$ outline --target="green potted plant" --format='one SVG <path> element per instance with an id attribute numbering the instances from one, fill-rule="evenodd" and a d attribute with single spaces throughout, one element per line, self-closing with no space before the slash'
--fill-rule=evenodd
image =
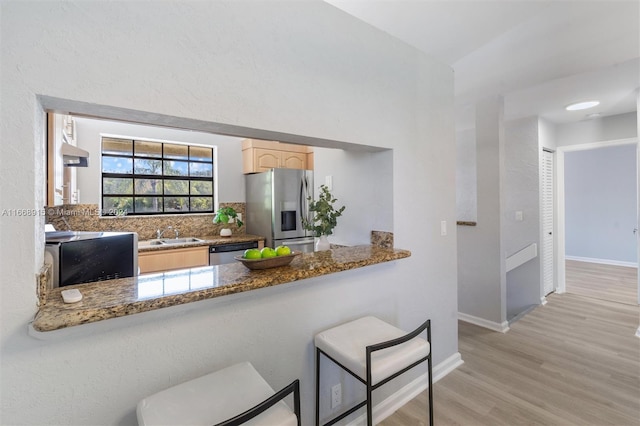
<path id="1" fill-rule="evenodd" d="M 330 246 L 326 236 L 333 234 L 333 230 L 337 225 L 337 218 L 341 216 L 345 209 L 345 205 L 336 210 L 333 205 L 338 200 L 333 197 L 326 185 L 320 185 L 321 192 L 317 201 L 313 201 L 309 196 L 309 210 L 312 214 L 311 218 L 303 218 L 303 228 L 313 232 L 315 236 L 320 238 L 316 244 L 316 251 L 328 250 Z"/>
<path id="2" fill-rule="evenodd" d="M 244 223 L 238 218 L 238 214 L 234 208 L 228 206 L 220 208 L 216 211 L 213 219 L 213 223 L 218 224 L 220 223 L 227 224 L 230 222 L 235 222 L 239 229 Z M 222 236 L 231 236 L 232 234 L 231 229 L 227 227 L 221 229 L 220 234 Z"/>

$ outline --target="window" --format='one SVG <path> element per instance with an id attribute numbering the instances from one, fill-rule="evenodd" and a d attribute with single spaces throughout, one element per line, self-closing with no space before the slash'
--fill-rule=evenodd
<path id="1" fill-rule="evenodd" d="M 107 137 L 103 137 L 101 146 L 102 164 L 102 215 L 126 214 L 131 215 L 142 215 L 214 212 L 214 148 L 210 147 L 164 142 Z"/>

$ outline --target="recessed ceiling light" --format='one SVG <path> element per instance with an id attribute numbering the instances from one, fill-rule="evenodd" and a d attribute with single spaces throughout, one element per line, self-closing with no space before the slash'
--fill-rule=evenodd
<path id="1" fill-rule="evenodd" d="M 567 106 L 565 110 L 572 111 L 583 110 L 597 106 L 601 102 L 593 100 L 595 101 L 587 101 L 575 103 Z"/>

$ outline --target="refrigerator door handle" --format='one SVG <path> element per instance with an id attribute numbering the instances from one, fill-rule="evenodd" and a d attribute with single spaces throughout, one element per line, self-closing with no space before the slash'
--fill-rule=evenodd
<path id="1" fill-rule="evenodd" d="M 304 178 L 301 178 L 300 182 L 299 201 L 299 212 L 302 225 L 304 226 L 305 221 L 304 216 L 303 206 L 304 186 Z"/>
<path id="2" fill-rule="evenodd" d="M 312 236 L 311 238 L 300 240 L 280 240 L 278 241 L 280 244 L 292 246 L 300 245 L 304 245 L 312 243 L 314 243 L 314 239 Z"/>
<path id="3" fill-rule="evenodd" d="M 300 192 L 299 207 L 302 227 L 304 231 L 304 225 L 308 219 L 307 201 L 308 189 L 308 183 L 306 178 L 307 177 L 303 175 L 300 182 Z"/>

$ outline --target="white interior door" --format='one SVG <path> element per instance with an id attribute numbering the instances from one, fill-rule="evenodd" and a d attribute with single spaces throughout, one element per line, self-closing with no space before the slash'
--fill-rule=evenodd
<path id="1" fill-rule="evenodd" d="M 542 229 L 543 233 L 542 240 L 543 286 L 544 294 L 546 295 L 554 291 L 554 199 L 554 153 L 543 150 L 542 169 Z"/>

